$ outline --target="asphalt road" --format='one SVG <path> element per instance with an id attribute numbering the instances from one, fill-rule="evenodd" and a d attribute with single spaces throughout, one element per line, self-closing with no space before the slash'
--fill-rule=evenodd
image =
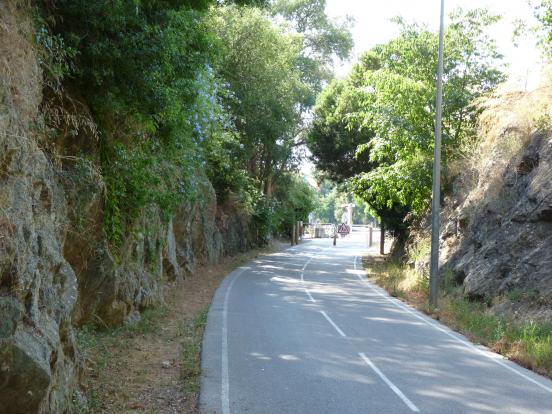
<path id="1" fill-rule="evenodd" d="M 202 413 L 232 414 L 243 413 L 264 414 L 277 413 L 398 414 L 415 412 L 441 414 L 466 413 L 519 413 L 552 414 L 552 381 L 528 371 L 482 347 L 471 344 L 467 339 L 386 294 L 383 290 L 367 282 L 360 268 L 360 257 L 367 251 L 364 234 L 352 234 L 332 247 L 330 239 L 310 240 L 281 252 L 263 256 L 229 274 L 219 288 L 210 307 L 202 351 L 202 371 L 200 407 Z"/>

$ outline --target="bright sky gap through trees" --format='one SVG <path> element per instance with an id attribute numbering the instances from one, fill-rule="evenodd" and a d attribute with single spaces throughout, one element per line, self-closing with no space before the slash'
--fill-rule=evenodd
<path id="1" fill-rule="evenodd" d="M 336 65 L 336 72 L 339 77 L 345 76 L 349 71 L 352 65 L 363 52 L 380 43 L 387 42 L 398 35 L 398 26 L 390 21 L 393 17 L 402 16 L 408 21 L 414 21 L 427 24 L 432 31 L 437 31 L 439 23 L 439 0 L 392 0 L 384 1 L 338 0 L 327 0 L 327 14 L 333 17 L 348 15 L 355 17 L 355 24 L 351 29 L 355 45 L 353 56 L 349 62 L 343 65 Z M 509 65 L 508 72 L 511 80 L 516 82 L 520 87 L 524 87 L 526 82 L 528 88 L 536 86 L 540 77 L 542 59 L 535 45 L 536 41 L 535 37 L 528 34 L 517 41 L 517 48 L 512 40 L 515 22 L 520 19 L 531 25 L 537 24 L 532 9 L 526 0 L 449 0 L 447 4 L 447 13 L 459 7 L 466 9 L 481 8 L 486 8 L 491 12 L 502 16 L 502 21 L 496 24 L 490 31 L 491 36 L 497 40 L 499 50 L 505 57 L 505 62 Z M 447 18 L 445 24 L 449 23 Z"/>

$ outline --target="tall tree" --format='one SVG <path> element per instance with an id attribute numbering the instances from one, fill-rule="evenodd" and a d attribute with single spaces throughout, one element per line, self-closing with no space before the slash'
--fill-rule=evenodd
<path id="1" fill-rule="evenodd" d="M 294 149 L 298 144 L 297 137 L 303 126 L 305 112 L 311 107 L 322 84 L 328 77 L 329 66 L 334 56 L 347 57 L 352 45 L 350 34 L 345 28 L 330 20 L 324 12 L 325 2 L 321 0 L 281 1 L 273 3 L 269 12 L 282 18 L 281 24 L 276 24 L 269 14 L 258 8 L 231 6 L 222 7 L 213 10 L 210 26 L 220 40 L 222 58 L 217 68 L 221 78 L 226 82 L 231 93 L 227 98 L 226 103 L 232 114 L 244 148 L 242 155 L 250 173 L 257 181 L 267 195 L 271 195 L 274 178 L 291 167 L 295 159 Z"/>
<path id="2" fill-rule="evenodd" d="M 298 105 L 304 90 L 299 71 L 295 64 L 297 57 L 300 53 L 301 44 L 298 38 L 286 34 L 269 20 L 260 9 L 229 6 L 214 10 L 210 24 L 220 40 L 220 44 L 223 49 L 219 72 L 231 91 L 226 103 L 234 117 L 244 147 L 243 159 L 247 164 L 249 172 L 270 194 L 273 173 L 283 169 L 289 159 L 297 127 L 301 120 Z"/>
<path id="3" fill-rule="evenodd" d="M 353 19 L 347 15 L 340 19 L 332 19 L 326 15 L 326 0 L 275 0 L 272 4 L 271 8 L 273 15 L 281 17 L 287 21 L 291 27 L 292 31 L 301 35 L 302 47 L 297 62 L 300 69 L 303 82 L 309 86 L 308 93 L 305 97 L 305 105 L 310 108 L 314 103 L 316 96 L 321 90 L 324 83 L 329 81 L 333 76 L 332 67 L 335 60 L 344 60 L 348 58 L 353 47 L 353 40 L 349 28 L 353 23 Z"/>
<path id="4" fill-rule="evenodd" d="M 362 57 L 349 76 L 339 87 L 332 85 L 334 97 L 322 94 L 315 111 L 315 119 L 308 143 L 319 165 L 331 174 L 342 175 L 342 170 L 331 165 L 331 148 L 320 152 L 317 140 L 322 126 L 327 129 L 334 128 L 340 134 L 329 132 L 326 141 L 338 151 L 355 151 L 357 162 L 368 153 L 368 161 L 361 164 L 367 170 L 354 176 L 351 180 L 354 189 L 392 228 L 404 227 L 403 221 L 408 213 L 420 214 L 427 207 L 431 194 L 431 171 L 433 147 L 435 84 L 438 36 L 422 25 L 408 24 L 399 18 L 395 21 L 400 27 L 400 34 L 396 39 L 373 48 Z M 499 19 L 481 8 L 470 11 L 456 11 L 451 14 L 445 37 L 445 69 L 443 127 L 443 164 L 460 155 L 462 147 L 473 138 L 477 112 L 471 104 L 474 99 L 492 89 L 505 78 L 495 64 L 502 57 L 497 53 L 495 42 L 487 35 L 486 28 Z M 365 142 L 355 146 L 352 133 L 364 134 Z M 357 172 L 344 170 L 349 175 Z"/>
<path id="5" fill-rule="evenodd" d="M 357 155 L 357 148 L 370 140 L 374 134 L 370 129 L 353 126 L 349 115 L 361 110 L 358 92 L 348 81 L 334 80 L 320 93 L 314 111 L 315 116 L 305 137 L 305 141 L 311 153 L 311 159 L 323 176 L 339 183 L 356 175 L 370 168 L 371 163 L 368 150 Z"/>

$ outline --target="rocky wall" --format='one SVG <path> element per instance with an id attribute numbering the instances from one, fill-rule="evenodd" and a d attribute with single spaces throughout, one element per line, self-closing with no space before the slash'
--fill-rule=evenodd
<path id="1" fill-rule="evenodd" d="M 40 119 L 39 106 L 41 102 L 42 77 L 32 42 L 33 30 L 29 15 L 13 1 L 1 1 L 0 6 L 0 413 L 63 413 L 70 404 L 76 388 L 78 361 L 71 316 L 78 294 L 76 274 L 63 255 L 63 242 L 67 230 L 66 205 L 63 189 L 59 184 L 57 172 L 49 159 L 39 147 L 40 137 L 35 136 L 32 126 Z"/>
<path id="2" fill-rule="evenodd" d="M 527 317 L 552 318 L 552 217 L 552 141 L 548 133 L 539 132 L 531 135 L 523 150 L 509 161 L 501 174 L 497 175 L 492 163 L 479 173 L 473 190 L 465 197 L 451 197 L 443 216 L 443 226 L 441 237 L 444 254 L 444 267 L 452 269 L 457 282 L 462 284 L 467 297 L 480 300 L 494 301 L 496 310 L 511 313 L 524 313 Z"/>
<path id="3" fill-rule="evenodd" d="M 541 132 L 530 133 L 515 153 L 484 159 L 477 168 L 467 168 L 453 181 L 452 190 L 445 198 L 440 217 L 440 273 L 442 278 L 460 286 L 467 299 L 482 301 L 490 305 L 495 312 L 512 317 L 547 320 L 552 319 L 552 217 L 552 141 L 550 132 Z M 430 227 L 429 216 L 411 232 L 408 247 L 411 251 L 421 244 L 429 247 Z M 424 274 L 429 274 L 429 252 L 411 265 Z M 508 128 L 504 128 L 502 134 L 496 137 L 498 147 L 508 139 Z"/>
<path id="4" fill-rule="evenodd" d="M 198 171 L 199 191 L 196 199 L 182 205 L 168 222 L 154 206 L 143 209 L 138 218 L 125 229 L 122 245 L 115 254 L 102 230 L 105 188 L 91 148 L 92 138 L 79 135 L 61 144 L 63 148 L 44 150 L 49 145 L 42 128 L 43 79 L 34 42 L 34 29 L 28 3 L 12 0 L 0 1 L 0 414 L 64 413 L 73 411 L 75 400 L 83 401 L 77 384 L 82 363 L 75 341 L 75 326 L 91 323 L 100 328 L 135 322 L 145 308 L 162 303 L 167 282 L 180 282 L 200 265 L 217 263 L 222 255 L 243 251 L 251 246 L 248 216 L 241 213 L 237 204 L 218 206 L 215 191 L 206 177 Z M 91 154 L 86 160 L 78 156 L 83 150 Z"/>

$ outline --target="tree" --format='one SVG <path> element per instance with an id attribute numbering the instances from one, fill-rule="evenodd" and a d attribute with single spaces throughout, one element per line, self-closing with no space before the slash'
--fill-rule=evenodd
<path id="1" fill-rule="evenodd" d="M 315 191 L 298 173 L 287 173 L 278 177 L 278 180 L 275 186 L 275 191 L 274 196 L 275 202 L 274 227 L 278 233 L 285 234 L 290 232 L 290 223 L 298 221 L 308 222 L 308 214 L 315 209 L 315 202 L 316 198 Z"/>
<path id="2" fill-rule="evenodd" d="M 545 53 L 549 59 L 552 55 L 552 0 L 539 0 L 535 5 L 533 2 L 534 12 L 535 16 L 540 23 L 540 27 L 529 28 L 538 33 L 539 42 Z M 517 28 L 521 30 L 526 30 L 527 27 Z"/>
<path id="3" fill-rule="evenodd" d="M 346 147 L 350 155 L 354 143 L 350 133 L 363 134 L 365 141 L 354 149 L 356 161 L 368 161 L 361 164 L 366 170 L 361 173 L 344 169 L 346 177 L 355 174 L 351 181 L 354 191 L 374 209 L 388 226 L 395 229 L 405 228 L 404 218 L 410 213 L 420 214 L 426 209 L 431 195 L 431 172 L 433 147 L 435 84 L 438 36 L 423 26 L 406 23 L 399 17 L 396 21 L 401 30 L 397 38 L 385 44 L 379 45 L 367 52 L 354 67 L 348 78 L 338 87 L 330 85 L 328 92 L 322 94 L 315 109 L 315 118 L 308 143 L 320 166 L 331 172 L 332 155 Z M 446 30 L 445 41 L 443 134 L 443 161 L 445 168 L 448 162 L 462 154 L 462 150 L 473 138 L 477 112 L 471 104 L 474 99 L 493 89 L 504 77 L 495 64 L 502 57 L 497 53 L 494 41 L 486 34 L 486 28 L 499 19 L 481 8 L 470 11 L 456 11 L 450 15 L 451 23 Z M 326 128 L 328 148 L 320 150 L 316 137 L 320 135 L 320 124 Z"/>
<path id="4" fill-rule="evenodd" d="M 338 195 L 337 186 L 330 181 L 324 179 L 319 185 L 316 203 L 316 207 L 313 212 L 316 220 L 323 223 L 333 223 L 335 220 L 334 214 L 335 214 L 336 199 Z"/>
<path id="5" fill-rule="evenodd" d="M 219 38 L 222 51 L 222 60 L 217 68 L 223 81 L 228 83 L 228 87 L 231 92 L 225 103 L 232 115 L 242 143 L 244 147 L 242 159 L 246 164 L 249 172 L 270 195 L 274 174 L 283 171 L 289 162 L 294 138 L 300 121 L 300 112 L 298 107 L 304 87 L 300 79 L 300 73 L 295 64 L 300 52 L 301 44 L 298 38 L 289 35 L 273 25 L 260 9 L 229 6 L 214 11 L 209 25 Z"/>
<path id="6" fill-rule="evenodd" d="M 83 102 L 96 135 L 90 137 L 72 125 L 50 125 L 52 130 L 58 130 L 60 143 L 70 137 L 73 145 L 63 147 L 71 155 L 84 153 L 99 164 L 106 187 L 104 227 L 107 237 L 115 246 L 121 244 L 126 228 L 147 204 L 159 207 L 166 219 L 176 206 L 197 196 L 197 172 L 204 169 L 222 200 L 228 191 L 248 193 L 252 186 L 243 158 L 240 142 L 242 136 L 237 128 L 245 118 L 235 109 L 246 103 L 249 116 L 255 111 L 255 97 L 240 93 L 248 87 L 238 80 L 231 85 L 224 84 L 214 67 L 231 55 L 227 50 L 266 62 L 253 76 L 264 75 L 251 85 L 268 97 L 256 109 L 257 119 L 248 118 L 249 125 L 268 126 L 271 141 L 262 141 L 263 146 L 252 144 L 248 148 L 261 148 L 260 154 L 271 154 L 259 162 L 263 170 L 258 176 L 268 177 L 275 165 L 282 165 L 290 150 L 286 146 L 300 120 L 296 106 L 299 83 L 295 65 L 301 43 L 289 36 L 281 36 L 270 21 L 263 16 L 264 43 L 249 50 L 235 46 L 254 45 L 258 33 L 238 24 L 234 31 L 239 30 L 245 41 L 238 40 L 230 46 L 218 42 L 207 15 L 232 10 L 242 10 L 264 16 L 263 11 L 250 5 L 268 7 L 268 0 L 239 0 L 222 2 L 241 6 L 223 6 L 217 0 L 127 0 L 105 1 L 44 0 L 37 2 L 42 13 L 41 27 L 37 34 L 37 43 L 44 52 L 40 60 L 52 87 L 45 90 L 45 108 L 55 107 L 61 114 L 76 101 Z M 78 122 L 83 116 L 58 117 L 63 122 Z M 247 137 L 261 136 L 264 131 L 254 130 Z M 287 52 L 281 59 L 277 52 L 280 47 Z M 241 69 L 250 64 L 244 60 Z M 241 100 L 234 99 L 238 92 Z"/>
<path id="7" fill-rule="evenodd" d="M 222 58 L 216 69 L 231 92 L 224 101 L 232 116 L 244 148 L 242 155 L 250 175 L 258 182 L 264 193 L 270 196 L 273 192 L 272 188 L 277 176 L 294 167 L 296 154 L 294 150 L 300 143 L 297 138 L 302 128 L 305 113 L 314 104 L 314 96 L 319 92 L 321 85 L 328 77 L 329 66 L 335 56 L 342 58 L 347 57 L 352 46 L 351 34 L 344 27 L 328 19 L 324 12 L 325 2 L 321 0 L 281 1 L 273 2 L 269 12 L 284 19 L 286 23 L 275 25 L 272 18 L 261 9 L 231 6 L 214 9 L 209 26 L 218 36 L 222 50 Z"/>
<path id="8" fill-rule="evenodd" d="M 374 135 L 372 131 L 366 128 L 353 127 L 350 123 L 349 114 L 355 113 L 361 109 L 359 106 L 358 91 L 346 81 L 333 80 L 322 92 L 319 96 L 314 111 L 315 116 L 305 137 L 305 141 L 311 153 L 311 159 L 316 165 L 319 172 L 329 179 L 338 182 L 342 182 L 370 168 L 371 163 L 368 150 L 357 156 L 357 148 L 371 139 Z"/>
<path id="9" fill-rule="evenodd" d="M 272 15 L 284 18 L 290 25 L 293 33 L 299 34 L 302 42 L 301 54 L 298 58 L 297 63 L 301 73 L 301 79 L 309 87 L 304 98 L 304 104 L 307 109 L 314 105 L 316 97 L 321 90 L 324 83 L 332 79 L 332 68 L 334 60 L 344 60 L 348 58 L 353 47 L 353 38 L 348 28 L 352 23 L 352 18 L 347 16 L 340 20 L 331 19 L 325 14 L 326 0 L 275 0 L 271 7 Z"/>
<path id="10" fill-rule="evenodd" d="M 316 220 L 323 223 L 331 223 L 340 222 L 344 210 L 342 206 L 351 203 L 354 205 L 353 212 L 353 222 L 356 223 L 366 224 L 373 223 L 374 219 L 372 211 L 367 203 L 356 195 L 352 194 L 345 184 L 336 184 L 329 180 L 322 180 L 318 187 L 318 191 L 316 203 L 316 207 L 313 212 Z"/>

